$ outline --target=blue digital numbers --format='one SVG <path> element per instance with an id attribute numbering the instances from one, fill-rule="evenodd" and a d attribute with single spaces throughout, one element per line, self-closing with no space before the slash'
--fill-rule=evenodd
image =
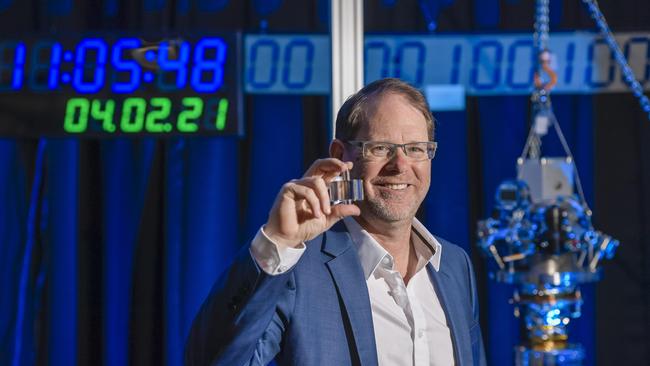
<path id="1" fill-rule="evenodd" d="M 277 75 L 277 69 L 279 54 L 279 47 L 276 41 L 269 40 L 261 40 L 254 43 L 250 50 L 250 56 L 248 70 L 248 80 L 254 88 L 261 89 L 269 88 L 276 83 Z"/>
<path id="2" fill-rule="evenodd" d="M 323 35 L 254 35 L 245 37 L 245 90 L 249 92 L 300 94 L 325 94 L 329 92 L 331 80 L 331 56 L 328 37 Z"/>
<path id="3" fill-rule="evenodd" d="M 133 57 L 124 59 L 126 53 L 140 47 L 141 43 L 139 39 L 135 38 L 124 38 L 117 41 L 113 46 L 112 54 L 111 58 L 112 66 L 115 72 L 111 89 L 113 92 L 118 94 L 131 93 L 138 89 L 140 85 L 141 67 Z M 124 76 L 125 73 L 127 73 L 126 81 L 120 80 L 120 76 Z"/>
<path id="4" fill-rule="evenodd" d="M 614 76 L 616 64 L 613 53 L 610 52 L 604 39 L 594 39 L 589 45 L 587 53 L 588 63 L 585 72 L 585 83 L 593 88 L 604 88 L 611 84 L 614 80 Z M 607 78 L 603 80 L 595 80 L 594 71 L 599 75 L 601 70 L 600 70 L 594 66 L 598 66 L 594 61 L 594 57 L 596 53 L 597 47 L 609 53 L 607 69 L 605 72 Z"/>
<path id="5" fill-rule="evenodd" d="M 453 54 L 452 59 L 452 66 L 450 74 L 450 79 L 449 84 L 458 84 L 460 80 L 461 65 L 462 55 L 462 45 L 454 45 L 452 53 Z"/>
<path id="6" fill-rule="evenodd" d="M 197 43 L 194 52 L 194 62 L 191 79 L 191 85 L 194 90 L 200 93 L 209 93 L 214 92 L 220 89 L 223 83 L 223 79 L 224 63 L 226 59 L 227 46 L 223 40 L 216 38 L 204 38 Z M 211 75 L 206 82 L 204 79 L 206 74 Z M 211 57 L 207 56 L 211 53 Z"/>
<path id="7" fill-rule="evenodd" d="M 430 85 L 443 84 L 462 85 L 467 95 L 487 95 L 528 94 L 534 87 L 534 76 L 538 56 L 529 34 L 483 34 L 479 35 L 366 35 L 364 49 L 364 82 L 368 83 L 384 77 L 398 77 L 420 88 Z M 331 80 L 331 61 L 329 37 L 321 35 L 245 35 L 245 89 L 248 93 L 265 94 L 326 94 L 330 92 Z M 552 67 L 556 70 L 558 78 L 553 93 L 583 93 L 627 90 L 623 74 L 617 71 L 616 64 L 605 43 L 594 33 L 577 32 L 554 34 L 548 43 L 552 53 Z M 644 33 L 618 34 L 618 39 L 630 61 L 637 79 L 642 80 L 646 87 L 650 87 L 650 35 Z"/>
<path id="8" fill-rule="evenodd" d="M 423 83 L 424 69 L 424 62 L 426 58 L 426 50 L 422 42 L 410 41 L 400 44 L 397 48 L 395 62 L 396 63 L 394 74 L 396 77 L 401 78 L 411 83 L 416 87 L 420 87 Z M 412 61 L 408 56 L 408 55 L 415 51 L 415 56 Z M 413 66 L 415 66 L 410 68 L 400 66 L 403 64 Z"/>
<path id="9" fill-rule="evenodd" d="M 25 41 L 0 40 L 0 92 L 12 92 L 24 89 L 30 92 L 41 93 L 72 90 L 79 94 L 94 94 L 98 93 L 129 94 L 143 92 L 181 92 L 212 93 L 221 91 L 231 76 L 225 70 L 236 62 L 230 59 L 230 53 L 236 53 L 237 48 L 230 50 L 230 42 L 227 37 L 204 37 L 194 41 L 164 41 L 157 45 L 144 45 L 141 39 L 134 37 L 108 38 L 85 38 L 59 41 L 50 39 Z M 287 84 L 299 87 L 310 81 L 312 72 L 310 68 L 313 57 L 313 46 L 298 42 L 287 51 L 284 58 L 293 59 L 299 54 L 307 55 L 304 64 L 299 71 L 302 76 L 296 80 L 286 76 Z M 233 84 L 228 88 L 239 88 Z"/>
<path id="10" fill-rule="evenodd" d="M 503 48 L 501 44 L 495 40 L 488 40 L 486 41 L 482 41 L 476 44 L 473 49 L 472 64 L 470 75 L 471 85 L 480 90 L 485 89 L 493 89 L 500 83 L 501 68 L 500 70 L 503 54 Z M 483 70 L 490 75 L 487 81 L 482 80 L 481 75 L 481 70 Z M 492 50 L 493 54 L 489 55 L 490 54 L 489 50 Z"/>
<path id="11" fill-rule="evenodd" d="M 643 60 L 642 64 L 641 66 L 643 70 L 639 73 L 638 70 L 634 70 L 635 74 L 641 74 L 644 76 L 641 78 L 637 76 L 637 78 L 641 84 L 645 83 L 649 80 L 650 76 L 650 40 L 646 37 L 640 37 L 638 36 L 630 38 L 625 44 L 624 47 L 624 55 L 627 60 L 630 60 L 630 66 L 633 67 L 633 60 Z M 635 46 L 645 46 L 645 52 L 640 54 L 634 53 L 632 51 Z"/>
<path id="12" fill-rule="evenodd" d="M 48 89 L 53 90 L 57 89 L 58 85 L 60 64 L 61 64 L 61 58 L 62 48 L 59 43 L 55 43 L 52 45 L 51 54 L 49 71 L 48 80 Z"/>
<path id="13" fill-rule="evenodd" d="M 182 89 L 186 86 L 187 80 L 187 71 L 189 55 L 189 46 L 187 42 L 182 41 L 180 42 L 162 42 L 158 49 L 158 63 L 159 69 L 158 87 L 163 91 L 173 91 Z M 173 80 L 171 83 L 170 78 Z"/>
<path id="14" fill-rule="evenodd" d="M 58 89 L 59 69 L 61 61 L 61 46 L 58 42 L 48 41 L 42 41 L 35 44 L 31 51 L 31 56 L 29 79 L 29 84 L 32 91 L 45 92 Z"/>
<path id="15" fill-rule="evenodd" d="M 6 41 L 4 42 L 0 42 L 0 91 L 15 91 L 21 89 L 23 84 L 23 78 L 25 59 L 25 44 L 22 42 L 16 42 Z"/>
<path id="16" fill-rule="evenodd" d="M 575 55 L 575 51 L 576 47 L 575 42 L 569 42 L 566 47 L 566 55 L 565 57 L 566 61 L 566 65 L 564 71 L 564 83 L 567 85 L 571 84 L 573 79 L 573 75 Z"/>
<path id="17" fill-rule="evenodd" d="M 532 40 L 519 40 L 512 43 L 512 44 L 508 49 L 507 57 L 506 80 L 506 84 L 515 89 L 521 89 L 528 90 L 533 83 L 536 63 L 536 52 L 533 46 Z M 522 69 L 522 63 L 526 58 L 530 61 L 528 65 L 528 72 L 525 79 L 522 81 L 516 80 L 516 71 Z M 524 58 L 517 57 L 520 53 L 524 53 Z"/>
<path id="18" fill-rule="evenodd" d="M 379 78 L 386 78 L 389 74 L 390 50 L 388 46 L 385 42 L 371 41 L 366 44 L 364 51 L 364 60 L 379 60 L 379 62 L 366 62 L 366 75 L 379 75 Z M 374 65 L 379 65 L 379 72 L 373 68 Z"/>
<path id="19" fill-rule="evenodd" d="M 314 47 L 312 43 L 304 39 L 296 39 L 288 44 L 285 48 L 284 57 L 284 65 L 282 75 L 283 84 L 292 89 L 302 89 L 310 83 L 312 79 L 313 70 L 312 68 L 314 56 Z M 301 62 L 296 62 L 293 55 L 298 53 L 305 54 Z M 290 76 L 293 70 L 297 70 L 296 74 L 302 74 L 298 80 L 292 80 Z M 302 73 L 298 72 L 298 70 L 303 69 Z"/>
<path id="20" fill-rule="evenodd" d="M 105 80 L 105 68 L 107 57 L 107 45 L 105 41 L 101 39 L 84 39 L 78 43 L 75 51 L 76 55 L 73 76 L 73 80 L 72 84 L 74 89 L 79 93 L 83 94 L 96 93 L 103 88 Z"/>

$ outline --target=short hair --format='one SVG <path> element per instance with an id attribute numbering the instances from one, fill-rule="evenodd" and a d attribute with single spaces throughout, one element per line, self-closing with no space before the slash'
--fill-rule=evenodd
<path id="1" fill-rule="evenodd" d="M 407 83 L 397 78 L 385 78 L 372 82 L 348 98 L 337 113 L 335 137 L 340 140 L 347 141 L 354 139 L 359 131 L 363 123 L 368 122 L 369 115 L 368 106 L 371 101 L 378 97 L 391 93 L 403 96 L 411 105 L 421 112 L 426 121 L 429 141 L 433 141 L 434 129 L 434 125 L 435 121 L 424 96 L 419 90 Z"/>

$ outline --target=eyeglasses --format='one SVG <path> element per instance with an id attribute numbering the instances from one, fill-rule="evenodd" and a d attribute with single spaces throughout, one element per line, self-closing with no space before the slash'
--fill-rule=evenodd
<path id="1" fill-rule="evenodd" d="M 407 158 L 412 161 L 419 161 L 430 160 L 434 158 L 437 147 L 437 142 L 415 142 L 403 144 L 397 144 L 386 142 L 364 141 L 347 141 L 348 144 L 362 149 L 363 158 L 374 160 L 383 160 L 390 159 L 396 154 L 397 148 L 402 148 Z"/>

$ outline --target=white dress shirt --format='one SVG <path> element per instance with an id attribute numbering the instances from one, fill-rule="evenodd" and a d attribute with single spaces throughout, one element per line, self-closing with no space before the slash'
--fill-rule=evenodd
<path id="1" fill-rule="evenodd" d="M 440 266 L 442 246 L 417 219 L 413 219 L 411 241 L 415 249 L 418 262 L 415 274 L 406 286 L 400 273 L 394 269 L 393 257 L 365 230 L 352 218 L 348 217 L 344 220 L 358 254 L 365 277 L 370 299 L 377 352 L 379 365 L 449 366 L 454 364 L 453 346 L 447 320 L 426 268 L 427 263 L 431 263 L 437 272 Z M 261 228 L 251 244 L 251 254 L 262 270 L 271 275 L 275 275 L 285 272 L 297 263 L 305 249 L 304 243 L 295 248 L 288 247 L 273 243 Z"/>

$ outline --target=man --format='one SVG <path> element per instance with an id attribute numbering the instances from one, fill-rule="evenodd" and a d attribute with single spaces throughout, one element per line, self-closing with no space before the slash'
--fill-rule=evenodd
<path id="1" fill-rule="evenodd" d="M 266 224 L 215 285 L 195 321 L 189 336 L 186 351 L 186 365 L 265 365 L 273 359 L 280 365 L 485 365 L 481 335 L 478 323 L 477 299 L 471 263 L 461 248 L 432 236 L 414 216 L 429 189 L 431 162 L 437 145 L 433 140 L 433 118 L 420 91 L 397 79 L 383 79 L 370 84 L 348 99 L 337 115 L 336 138 L 330 145 L 331 158 L 315 161 L 302 178 L 285 184 L 278 194 Z M 351 170 L 351 177 L 363 179 L 365 199 L 353 205 L 330 205 L 327 184 L 345 170 Z"/>

